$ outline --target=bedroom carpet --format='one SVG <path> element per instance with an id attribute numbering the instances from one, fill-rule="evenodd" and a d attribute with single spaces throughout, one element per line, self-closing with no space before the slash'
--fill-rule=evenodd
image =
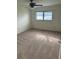
<path id="1" fill-rule="evenodd" d="M 17 59 L 58 59 L 59 54 L 60 44 L 61 34 L 57 32 L 50 31 L 36 30 L 29 30 L 27 31 L 26 31 L 17 35 Z"/>

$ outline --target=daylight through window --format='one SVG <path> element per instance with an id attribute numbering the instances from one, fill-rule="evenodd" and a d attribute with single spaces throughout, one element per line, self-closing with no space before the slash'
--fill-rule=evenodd
<path id="1" fill-rule="evenodd" d="M 46 12 L 36 12 L 36 20 L 52 20 L 52 12 L 50 11 Z"/>

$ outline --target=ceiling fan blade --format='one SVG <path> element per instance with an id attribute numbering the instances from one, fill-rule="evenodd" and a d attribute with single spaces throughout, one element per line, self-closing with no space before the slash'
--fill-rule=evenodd
<path id="1" fill-rule="evenodd" d="M 44 6 L 42 5 L 34 5 L 37 6 Z"/>

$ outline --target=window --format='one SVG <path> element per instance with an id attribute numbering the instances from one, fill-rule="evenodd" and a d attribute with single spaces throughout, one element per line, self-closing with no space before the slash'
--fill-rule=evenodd
<path id="1" fill-rule="evenodd" d="M 44 12 L 44 20 L 52 20 L 52 12 Z"/>
<path id="2" fill-rule="evenodd" d="M 36 15 L 36 19 L 39 20 L 43 20 L 43 12 L 37 12 Z"/>
<path id="3" fill-rule="evenodd" d="M 46 12 L 42 11 L 44 12 L 36 12 L 36 20 L 52 20 L 52 12 L 50 11 Z"/>

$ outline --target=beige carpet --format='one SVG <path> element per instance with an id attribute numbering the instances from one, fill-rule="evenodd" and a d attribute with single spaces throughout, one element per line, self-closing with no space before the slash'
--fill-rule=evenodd
<path id="1" fill-rule="evenodd" d="M 60 46 L 60 42 L 59 44 L 60 38 L 60 33 L 56 32 L 47 31 L 35 30 L 29 30 L 25 32 L 18 35 L 17 40 L 17 59 L 58 59 L 58 57 Z"/>

